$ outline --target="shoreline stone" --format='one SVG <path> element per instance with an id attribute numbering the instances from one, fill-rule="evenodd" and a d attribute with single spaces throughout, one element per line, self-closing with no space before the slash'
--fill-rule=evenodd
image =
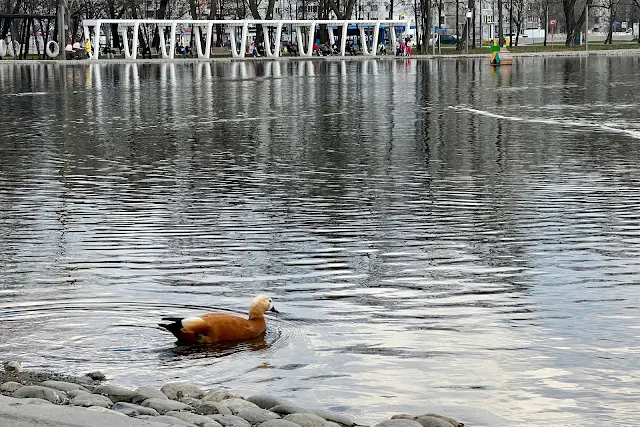
<path id="1" fill-rule="evenodd" d="M 248 421 L 244 419 L 234 415 L 212 414 L 207 416 L 217 422 L 224 427 L 249 427 L 252 425 Z"/>
<path id="2" fill-rule="evenodd" d="M 151 408 L 155 410 L 162 415 L 168 412 L 173 411 L 179 411 L 192 410 L 193 408 L 186 404 L 180 402 L 167 399 L 150 398 L 142 402 L 141 406 Z"/>
<path id="3" fill-rule="evenodd" d="M 186 382 L 174 382 L 165 384 L 161 389 L 141 385 L 135 391 L 121 386 L 96 382 L 88 377 L 77 377 L 44 371 L 15 371 L 0 371 L 0 426 L 10 416 L 16 418 L 15 410 L 19 410 L 18 416 L 27 419 L 33 411 L 44 420 L 42 425 L 54 425 L 58 427 L 99 426 L 161 426 L 172 425 L 206 427 L 363 427 L 346 415 L 320 409 L 311 410 L 297 405 L 283 398 L 267 394 L 254 395 L 247 398 L 233 391 L 224 389 L 204 390 L 196 385 Z M 379 423 L 374 427 L 464 427 L 464 424 L 450 417 L 432 413 L 424 413 L 419 415 L 399 414 Z M 83 424 L 73 423 L 47 424 L 51 413 L 64 418 L 75 411 L 84 420 L 91 420 Z M 40 412 L 30 410 L 39 407 L 56 408 L 67 408 L 68 411 Z M 105 419 L 113 419 L 115 414 L 120 421 L 112 421 L 107 425 Z M 10 393 L 13 397 L 2 396 Z"/>
<path id="4" fill-rule="evenodd" d="M 131 403 L 136 396 L 135 392 L 129 389 L 116 385 L 100 385 L 94 390 L 94 394 L 98 394 L 106 396 L 114 403 L 121 401 L 127 402 Z"/>
<path id="5" fill-rule="evenodd" d="M 94 394 L 87 394 L 83 395 L 79 395 L 73 398 L 69 403 L 73 406 L 77 406 L 88 407 L 97 406 L 106 408 L 110 408 L 112 405 L 112 401 L 106 396 Z"/>
<path id="6" fill-rule="evenodd" d="M 174 400 L 179 400 L 183 398 L 189 398 L 202 399 L 205 395 L 204 391 L 203 391 L 197 386 L 193 384 L 185 382 L 173 382 L 165 384 L 161 389 L 161 392 L 165 394 L 169 399 Z"/>
<path id="7" fill-rule="evenodd" d="M 63 404 L 69 402 L 64 392 L 50 388 L 41 386 L 23 386 L 13 392 L 12 397 L 17 398 L 36 398 L 43 399 L 55 404 Z"/>

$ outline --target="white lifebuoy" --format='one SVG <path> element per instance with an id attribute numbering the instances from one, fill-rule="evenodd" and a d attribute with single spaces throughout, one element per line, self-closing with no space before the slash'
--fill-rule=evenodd
<path id="1" fill-rule="evenodd" d="M 14 57 L 20 54 L 21 46 L 18 41 L 11 41 L 7 46 L 7 52 L 8 56 Z"/>
<path id="2" fill-rule="evenodd" d="M 5 57 L 7 54 L 7 45 L 5 41 L 4 40 L 0 40 L 0 57 Z"/>
<path id="3" fill-rule="evenodd" d="M 60 48 L 57 42 L 56 42 L 52 40 L 47 42 L 45 50 L 47 55 L 51 58 L 53 58 L 57 57 L 60 53 Z M 51 47 L 53 44 L 54 48 L 52 50 Z"/>

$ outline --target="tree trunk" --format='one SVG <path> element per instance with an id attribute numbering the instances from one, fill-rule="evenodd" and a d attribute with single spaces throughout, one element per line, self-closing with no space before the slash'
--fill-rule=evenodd
<path id="1" fill-rule="evenodd" d="M 547 39 L 549 26 L 548 17 L 548 11 L 549 7 L 548 0 L 547 1 L 545 5 L 545 15 L 544 19 L 545 25 L 545 32 L 543 45 L 546 47 L 547 45 Z"/>
<path id="2" fill-rule="evenodd" d="M 429 41 L 431 37 L 431 30 L 432 26 L 431 17 L 431 11 L 430 0 L 420 0 L 420 4 L 422 21 L 422 26 L 423 30 L 422 34 L 421 53 L 426 54 L 428 53 L 429 45 Z M 390 47 L 395 51 L 395 46 Z"/>
<path id="3" fill-rule="evenodd" d="M 563 5 L 566 21 L 566 37 L 565 45 L 568 47 L 576 45 L 576 37 L 578 33 L 582 27 L 584 23 L 586 12 L 586 5 L 583 9 L 580 16 L 576 21 L 575 16 L 575 6 L 576 0 L 563 0 Z M 591 3 L 591 0 L 588 0 L 587 3 L 590 7 Z"/>
<path id="4" fill-rule="evenodd" d="M 158 19 L 165 19 L 166 15 L 166 11 L 168 3 L 168 0 L 161 0 L 159 6 L 157 14 Z M 156 49 L 160 49 L 160 34 L 157 27 L 155 28 L 152 44 Z M 212 10 L 215 3 L 215 0 L 212 0 Z M 164 41 L 164 34 L 163 36 L 163 43 Z M 209 18 L 212 19 L 214 18 Z"/>
<path id="5" fill-rule="evenodd" d="M 609 11 L 609 20 L 608 31 L 607 36 L 604 42 L 605 46 L 607 44 L 612 44 L 613 28 L 613 23 L 615 19 L 616 12 L 617 12 L 614 6 L 614 1 L 610 0 L 609 3 L 608 7 Z"/>
<path id="6" fill-rule="evenodd" d="M 504 26 L 503 17 L 503 2 L 502 0 L 498 0 L 498 7 L 499 21 L 498 30 L 499 44 L 501 47 L 504 46 L 504 39 L 503 30 Z"/>

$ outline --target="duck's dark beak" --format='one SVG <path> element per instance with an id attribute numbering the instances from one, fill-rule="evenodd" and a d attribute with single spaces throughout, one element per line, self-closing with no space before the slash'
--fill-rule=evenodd
<path id="1" fill-rule="evenodd" d="M 276 313 L 281 313 L 274 307 L 273 307 L 268 311 Z"/>

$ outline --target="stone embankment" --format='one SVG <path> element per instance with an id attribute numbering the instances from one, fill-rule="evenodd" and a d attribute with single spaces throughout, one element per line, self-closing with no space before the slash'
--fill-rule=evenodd
<path id="1" fill-rule="evenodd" d="M 84 377 L 76 377 L 45 371 L 21 371 L 18 362 L 5 363 L 5 371 L 0 373 L 0 426 L 76 427 L 132 427 L 139 426 L 160 427 L 168 425 L 198 427 L 360 427 L 351 418 L 345 415 L 324 410 L 299 407 L 283 398 L 269 395 L 257 395 L 245 397 L 226 389 L 217 389 L 206 391 L 196 385 L 184 382 L 167 383 L 161 389 L 145 386 L 133 390 L 113 384 L 104 384 L 105 376 L 98 372 L 93 372 Z M 379 423 L 375 427 L 461 427 L 465 424 L 445 416 L 427 413 L 420 415 L 399 414 Z"/>

